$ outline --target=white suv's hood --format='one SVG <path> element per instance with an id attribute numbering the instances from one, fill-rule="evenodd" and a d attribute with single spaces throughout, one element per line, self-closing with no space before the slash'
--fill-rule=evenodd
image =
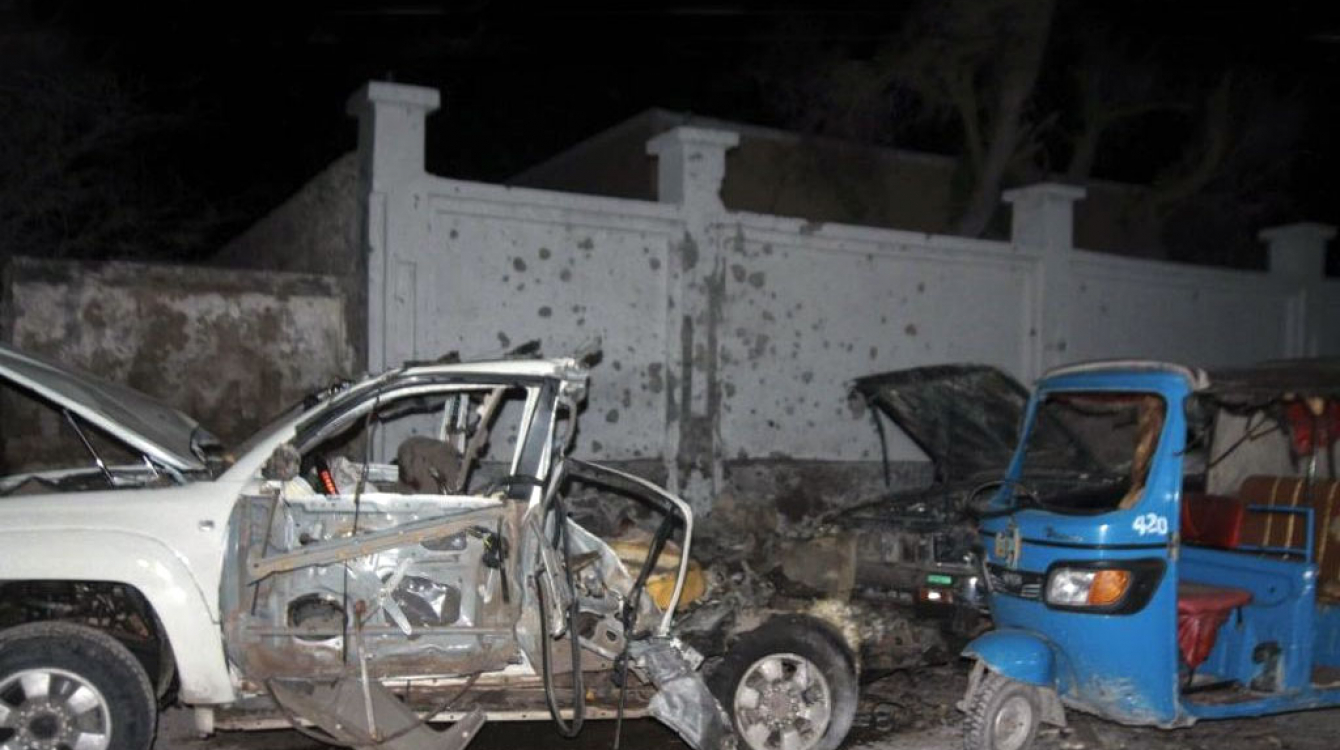
<path id="1" fill-rule="evenodd" d="M 0 343 L 0 376 L 17 386 L 28 390 L 76 414 L 156 461 L 180 471 L 197 471 L 207 469 L 206 464 L 192 449 L 192 439 L 200 447 L 217 445 L 218 441 L 194 420 L 177 410 L 143 393 L 18 351 Z"/>

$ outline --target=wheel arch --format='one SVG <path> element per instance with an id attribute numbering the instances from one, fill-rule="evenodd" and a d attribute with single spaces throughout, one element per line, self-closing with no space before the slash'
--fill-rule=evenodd
<path id="1" fill-rule="evenodd" d="M 1035 686 L 1054 689 L 1057 681 L 1057 665 L 1056 650 L 1050 642 L 1034 633 L 1015 629 L 1000 629 L 988 632 L 973 640 L 963 651 L 963 655 L 976 660 L 991 670 L 1011 679 Z"/>
<path id="2" fill-rule="evenodd" d="M 859 674 L 859 641 L 853 645 L 839 625 L 822 618 L 807 614 L 791 613 L 780 613 L 764 621 L 756 630 L 767 627 L 808 628 L 821 635 L 840 651 L 847 661 L 854 674 Z"/>
<path id="3" fill-rule="evenodd" d="M 106 633 L 123 644 L 140 662 L 161 699 L 168 692 L 176 674 L 172 645 L 152 605 L 137 587 L 118 582 L 39 579 L 39 580 L 0 580 L 0 632 L 25 624 L 41 622 L 66 622 L 75 623 Z"/>
<path id="4" fill-rule="evenodd" d="M 182 701 L 189 703 L 226 703 L 235 698 L 224 656 L 220 625 L 211 618 L 208 601 L 183 561 L 161 542 L 132 533 L 77 530 L 56 532 L 23 531 L 0 532 L 0 547 L 7 551 L 0 565 L 0 580 L 5 586 L 36 582 L 89 583 L 126 586 L 142 598 L 159 627 L 176 667 Z"/>
<path id="5" fill-rule="evenodd" d="M 817 633 L 838 650 L 846 660 L 854 675 L 860 676 L 860 647 L 859 634 L 854 627 L 844 627 L 847 623 L 806 613 L 776 611 L 756 619 L 749 627 L 739 629 L 729 635 L 725 642 L 725 650 L 729 651 L 742 639 L 766 629 L 805 628 Z"/>

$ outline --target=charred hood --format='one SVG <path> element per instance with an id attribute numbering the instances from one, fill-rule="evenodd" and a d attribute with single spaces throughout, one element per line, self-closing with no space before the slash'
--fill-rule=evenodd
<path id="1" fill-rule="evenodd" d="M 902 429 L 928 456 L 935 465 L 938 478 L 943 481 L 957 481 L 984 475 L 1003 475 L 1014 453 L 1029 393 L 1017 380 L 999 369 L 984 365 L 941 365 L 903 370 L 865 376 L 854 381 L 853 389 Z"/>

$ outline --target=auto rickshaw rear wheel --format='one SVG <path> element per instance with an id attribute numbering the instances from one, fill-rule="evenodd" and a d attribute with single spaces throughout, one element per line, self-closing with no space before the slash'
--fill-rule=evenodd
<path id="1" fill-rule="evenodd" d="M 1041 720 L 1041 702 L 1036 687 L 1006 677 L 995 672 L 988 671 L 969 700 L 964 736 L 964 750 L 1023 750 L 1030 747 L 1036 735 Z"/>

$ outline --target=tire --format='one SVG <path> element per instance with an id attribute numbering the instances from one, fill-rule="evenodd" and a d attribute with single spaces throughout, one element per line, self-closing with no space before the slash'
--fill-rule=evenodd
<path id="1" fill-rule="evenodd" d="M 853 662 L 841 640 L 823 625 L 803 617 L 776 618 L 753 632 L 740 636 L 711 675 L 708 685 L 730 716 L 743 750 L 835 750 L 851 728 L 857 705 L 857 679 Z"/>
<path id="2" fill-rule="evenodd" d="M 1036 688 L 988 670 L 969 701 L 964 733 L 964 750 L 1025 750 L 1031 746 L 1041 721 L 1041 702 Z"/>
<path id="3" fill-rule="evenodd" d="M 140 663 L 126 647 L 107 634 L 85 626 L 62 622 L 35 622 L 0 632 L 0 746 L 52 750 L 149 750 L 153 742 L 157 717 L 155 692 Z"/>

